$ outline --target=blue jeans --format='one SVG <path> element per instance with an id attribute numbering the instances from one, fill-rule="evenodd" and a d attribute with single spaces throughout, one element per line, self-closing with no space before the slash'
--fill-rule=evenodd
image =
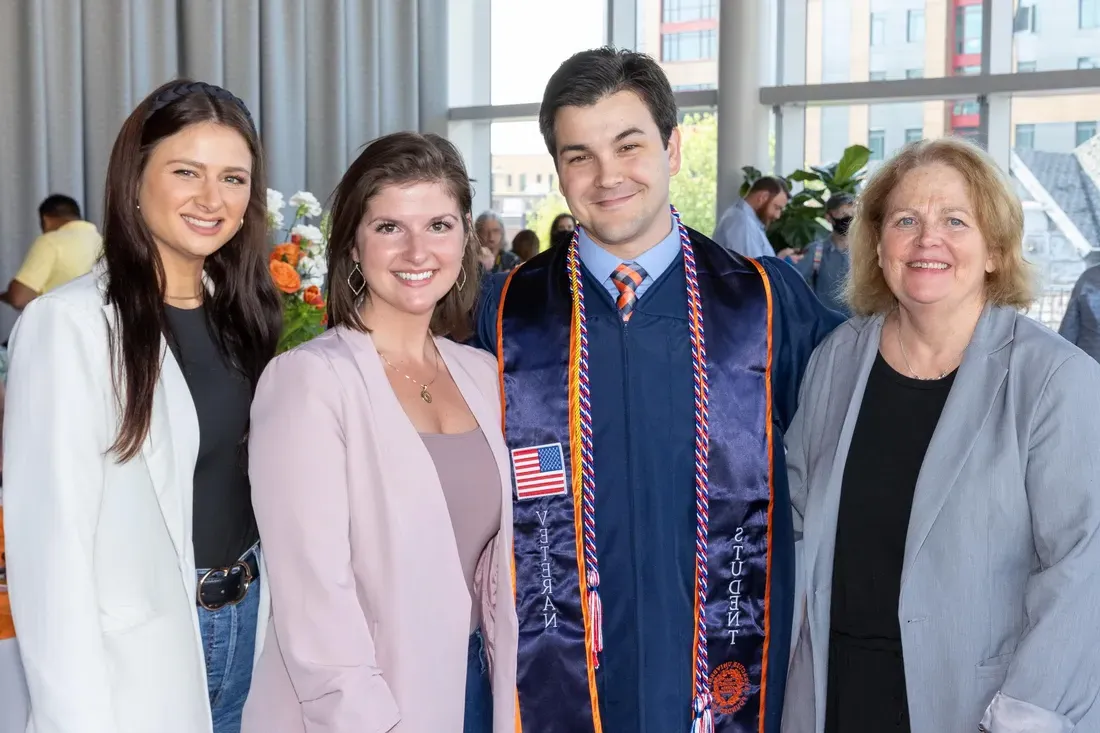
<path id="1" fill-rule="evenodd" d="M 463 733 L 492 733 L 493 719 L 492 690 L 485 655 L 483 638 L 479 629 L 470 636 L 469 644 L 464 723 Z"/>
<path id="2" fill-rule="evenodd" d="M 260 581 L 257 577 L 251 584 L 244 598 L 237 605 L 227 605 L 213 612 L 198 606 L 198 616 L 206 663 L 208 692 L 213 721 L 213 733 L 240 733 L 243 708 L 250 688 L 255 648 L 260 589 Z M 197 574 L 201 578 L 207 569 L 200 569 Z"/>

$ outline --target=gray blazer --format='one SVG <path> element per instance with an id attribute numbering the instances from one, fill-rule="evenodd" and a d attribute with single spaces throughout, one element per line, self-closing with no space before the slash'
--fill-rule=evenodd
<path id="1" fill-rule="evenodd" d="M 959 733 L 984 729 L 996 733 L 1096 733 L 1100 725 L 1100 541 L 1100 417 L 1100 364 L 1040 324 L 1009 309 L 988 306 L 981 316 L 928 449 L 915 490 L 904 555 L 899 613 L 911 724 L 914 733 Z M 883 316 L 853 319 L 835 330 L 814 352 L 801 388 L 800 408 L 786 436 L 787 462 L 797 530 L 802 529 L 802 594 L 796 605 L 796 634 L 785 702 L 783 730 L 789 733 L 820 733 L 824 728 L 832 572 L 842 476 L 866 382 L 879 346 Z"/>

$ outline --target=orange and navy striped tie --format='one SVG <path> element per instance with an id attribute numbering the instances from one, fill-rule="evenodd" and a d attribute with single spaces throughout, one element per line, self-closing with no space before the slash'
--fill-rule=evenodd
<path id="1" fill-rule="evenodd" d="M 637 300 L 636 290 L 646 278 L 647 274 L 644 269 L 634 263 L 620 263 L 612 274 L 612 278 L 619 292 L 619 296 L 617 300 L 617 307 L 624 322 L 629 321 Z"/>

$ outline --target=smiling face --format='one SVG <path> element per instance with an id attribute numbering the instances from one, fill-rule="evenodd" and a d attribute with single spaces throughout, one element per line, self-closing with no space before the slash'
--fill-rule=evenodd
<path id="1" fill-rule="evenodd" d="M 575 216 L 596 243 L 610 250 L 621 250 L 626 256 L 645 250 L 659 242 L 669 231 L 669 182 L 680 169 L 680 131 L 674 128 L 666 149 L 654 119 L 646 105 L 638 95 L 627 90 L 606 97 L 588 107 L 565 106 L 556 113 L 555 132 L 560 188 Z"/>
<path id="2" fill-rule="evenodd" d="M 953 311 L 961 307 L 976 306 L 984 301 L 986 274 L 994 271 L 994 261 L 978 224 L 968 185 L 962 175 L 954 168 L 940 163 L 915 168 L 903 176 L 889 197 L 878 250 L 878 260 L 888 286 L 900 303 L 909 310 L 942 306 Z"/>
<path id="3" fill-rule="evenodd" d="M 370 199 L 356 234 L 356 248 L 352 257 L 360 264 L 370 296 L 363 306 L 376 317 L 384 310 L 410 315 L 431 315 L 437 304 L 457 282 L 467 241 L 461 208 L 444 182 L 421 182 L 416 184 L 386 186 Z"/>
<path id="4" fill-rule="evenodd" d="M 250 198 L 250 179 L 253 161 L 247 142 L 236 130 L 217 123 L 207 122 L 191 125 L 159 142 L 150 154 L 142 174 L 138 192 L 140 213 L 152 235 L 163 262 L 200 262 L 226 244 L 240 229 Z"/>

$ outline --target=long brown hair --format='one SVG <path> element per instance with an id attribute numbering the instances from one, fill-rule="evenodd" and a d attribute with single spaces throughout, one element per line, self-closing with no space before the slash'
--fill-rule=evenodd
<path id="1" fill-rule="evenodd" d="M 124 463 L 138 454 L 149 430 L 155 389 L 160 376 L 163 354 L 162 335 L 168 332 L 163 310 L 165 275 L 157 246 L 136 204 L 142 176 L 150 155 L 159 142 L 192 125 L 211 121 L 236 131 L 245 139 L 252 155 L 250 198 L 241 229 L 223 246 L 205 260 L 205 272 L 213 291 L 206 299 L 206 313 L 218 348 L 254 387 L 265 365 L 273 357 L 281 327 L 281 305 L 267 268 L 266 179 L 261 146 L 250 115 L 243 103 L 224 89 L 199 82 L 180 80 L 164 84 L 142 101 L 124 123 L 113 148 L 107 171 L 103 236 L 107 276 L 106 301 L 116 309 L 111 335 L 116 394 L 122 413 L 118 434 L 110 450 Z"/>
<path id="2" fill-rule="evenodd" d="M 347 170 L 334 192 L 328 248 L 329 291 L 327 308 L 330 327 L 343 326 L 364 332 L 368 331 L 358 312 L 359 299 L 348 282 L 355 265 L 352 255 L 356 247 L 356 235 L 370 200 L 386 186 L 425 182 L 446 184 L 461 211 L 465 243 L 458 281 L 436 305 L 430 327 L 432 334 L 462 341 L 472 333 L 472 312 L 479 293 L 477 252 L 478 240 L 469 223 L 472 205 L 472 189 L 461 155 L 449 141 L 435 134 L 400 132 L 379 138 L 368 145 Z M 363 297 L 371 297 L 365 285 Z"/>

